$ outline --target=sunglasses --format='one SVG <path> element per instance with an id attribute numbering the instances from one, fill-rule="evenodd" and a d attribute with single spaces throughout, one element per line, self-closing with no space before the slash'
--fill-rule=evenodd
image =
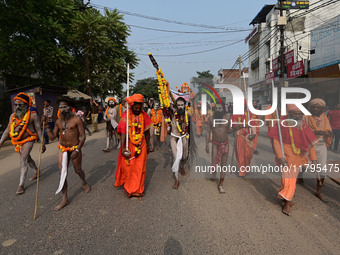
<path id="1" fill-rule="evenodd" d="M 21 107 L 25 105 L 23 104 L 14 104 L 14 106 L 18 106 Z"/>

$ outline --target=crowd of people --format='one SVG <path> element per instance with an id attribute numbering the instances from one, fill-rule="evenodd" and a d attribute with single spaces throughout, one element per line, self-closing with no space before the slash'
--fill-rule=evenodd
<path id="1" fill-rule="evenodd" d="M 114 187 L 123 186 L 128 197 L 144 197 L 144 183 L 147 170 L 147 158 L 149 153 L 160 148 L 168 137 L 173 159 L 171 168 L 174 180 L 173 188 L 178 190 L 180 183 L 180 175 L 186 175 L 188 160 L 197 157 L 196 139 L 205 141 L 205 153 L 211 153 L 211 166 L 226 166 L 229 154 L 236 157 L 239 177 L 249 175 L 246 166 L 250 166 L 256 148 L 260 130 L 260 126 L 240 125 L 253 119 L 255 122 L 261 118 L 248 111 L 246 101 L 244 114 L 232 115 L 232 104 L 218 101 L 208 106 L 207 115 L 202 115 L 202 105 L 193 96 L 188 103 L 183 97 L 171 98 L 172 102 L 168 108 L 151 98 L 147 101 L 142 94 L 135 94 L 127 98 L 118 100 L 111 96 L 107 101 L 107 107 L 101 110 L 106 127 L 106 145 L 103 150 L 106 154 L 114 148 L 119 150 Z M 54 123 L 53 116 L 53 108 L 49 100 L 45 100 L 43 115 L 40 120 L 36 112 L 31 110 L 32 100 L 26 93 L 19 93 L 14 99 L 14 112 L 10 117 L 8 126 L 0 141 L 0 148 L 8 137 L 15 146 L 15 150 L 20 154 L 20 179 L 17 194 L 25 193 L 24 185 L 29 165 L 35 171 L 30 180 L 34 180 L 38 177 L 36 164 L 30 155 L 34 143 L 38 138 L 46 143 L 58 137 L 60 181 L 57 193 L 62 191 L 62 201 L 54 209 L 59 210 L 70 203 L 67 196 L 67 173 L 68 163 L 72 161 L 75 172 L 80 178 L 85 192 L 90 192 L 91 188 L 86 181 L 85 174 L 82 168 L 82 148 L 86 140 L 85 129 L 91 135 L 87 126 L 84 112 L 76 108 L 75 102 L 70 98 L 65 96 L 58 98 L 58 118 Z M 324 183 L 327 165 L 327 150 L 337 151 L 340 134 L 340 104 L 326 113 L 326 102 L 318 97 L 309 102 L 310 116 L 304 115 L 296 105 L 287 105 L 287 116 L 280 116 L 281 120 L 297 123 L 283 126 L 272 122 L 266 122 L 268 126 L 268 134 L 275 156 L 275 161 L 278 166 L 289 167 L 287 171 L 282 171 L 281 184 L 278 196 L 283 202 L 282 212 L 289 216 L 291 212 L 292 200 L 295 192 L 297 180 L 303 181 L 300 169 L 308 164 L 319 164 L 324 171 L 316 174 L 316 196 L 323 201 L 321 190 Z M 91 115 L 94 132 L 98 132 L 99 104 L 91 99 L 91 108 L 87 116 Z M 219 194 L 225 194 L 224 185 L 225 172 L 220 172 L 217 187 Z M 215 123 L 215 119 L 235 122 L 239 124 L 232 126 L 223 123 Z M 275 113 L 265 116 L 265 120 L 278 119 Z M 234 146 L 229 145 L 229 135 L 234 135 Z M 210 176 L 215 181 L 217 173 L 213 171 Z M 45 128 L 45 135 L 41 131 L 41 122 Z M 43 145 L 42 153 L 47 148 Z"/>

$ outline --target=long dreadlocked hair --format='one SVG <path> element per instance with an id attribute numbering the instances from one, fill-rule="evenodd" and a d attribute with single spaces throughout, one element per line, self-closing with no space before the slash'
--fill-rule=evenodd
<path id="1" fill-rule="evenodd" d="M 192 166 L 197 157 L 197 146 L 195 142 L 195 139 L 193 127 L 191 119 L 192 119 L 192 117 L 191 115 L 188 119 L 189 123 L 189 141 L 188 145 L 189 151 L 189 164 Z M 186 100 L 182 97 L 180 97 L 176 99 L 176 103 L 175 105 L 177 111 L 177 101 L 184 101 L 182 102 L 186 103 Z"/>

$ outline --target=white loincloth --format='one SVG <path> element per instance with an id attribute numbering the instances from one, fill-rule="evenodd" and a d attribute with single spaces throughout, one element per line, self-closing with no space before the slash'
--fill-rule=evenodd
<path id="1" fill-rule="evenodd" d="M 119 124 L 115 121 L 117 120 L 111 119 L 111 124 L 114 130 L 118 125 Z"/>
<path id="2" fill-rule="evenodd" d="M 178 172 L 179 168 L 180 160 L 182 159 L 183 153 L 183 145 L 182 138 L 186 136 L 187 135 L 179 136 L 178 136 L 174 134 L 171 132 L 171 136 L 173 136 L 180 139 L 177 142 L 177 151 L 176 158 L 173 164 L 172 168 L 172 172 Z"/>
<path id="3" fill-rule="evenodd" d="M 66 178 L 67 176 L 68 160 L 68 152 L 66 151 L 62 153 L 62 168 L 60 177 L 60 181 L 58 189 L 55 194 L 58 194 L 62 189 L 65 183 Z"/>

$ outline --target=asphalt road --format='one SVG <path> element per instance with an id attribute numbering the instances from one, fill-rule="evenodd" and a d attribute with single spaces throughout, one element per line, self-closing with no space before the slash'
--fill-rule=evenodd
<path id="1" fill-rule="evenodd" d="M 87 137 L 84 149 L 83 167 L 92 191 L 86 195 L 82 190 L 80 180 L 71 167 L 68 178 L 70 204 L 57 213 L 52 208 L 60 202 L 61 194 L 55 195 L 59 180 L 56 142 L 47 145 L 47 150 L 42 159 L 37 220 L 33 221 L 36 186 L 36 182 L 26 181 L 26 193 L 18 197 L 15 193 L 19 179 L 19 157 L 14 151 L 14 147 L 8 144 L 0 150 L 0 254 L 340 254 L 340 186 L 327 178 L 323 192 L 328 204 L 317 199 L 313 194 L 316 187 L 316 179 L 307 177 L 304 185 L 297 185 L 294 201 L 295 206 L 290 217 L 281 214 L 281 203 L 276 197 L 280 184 L 280 176 L 273 174 L 258 175 L 252 174 L 247 178 L 239 178 L 229 173 L 224 185 L 226 193 L 222 195 L 218 193 L 216 183 L 191 173 L 181 178 L 179 190 L 172 190 L 173 180 L 171 170 L 172 157 L 168 147 L 164 143 L 160 150 L 152 153 L 148 156 L 145 196 L 144 200 L 128 199 L 123 190 L 113 188 L 117 159 L 117 149 L 108 153 L 101 152 L 105 145 L 104 125 L 101 124 L 99 133 Z M 251 165 L 273 163 L 274 156 L 268 139 L 260 136 L 258 146 L 259 156 L 255 154 Z M 203 150 L 204 139 L 198 138 L 199 157 L 210 159 Z M 36 144 L 31 156 L 37 161 L 39 144 Z M 329 151 L 330 160 L 336 160 L 339 155 Z M 29 169 L 28 178 L 34 172 Z"/>

